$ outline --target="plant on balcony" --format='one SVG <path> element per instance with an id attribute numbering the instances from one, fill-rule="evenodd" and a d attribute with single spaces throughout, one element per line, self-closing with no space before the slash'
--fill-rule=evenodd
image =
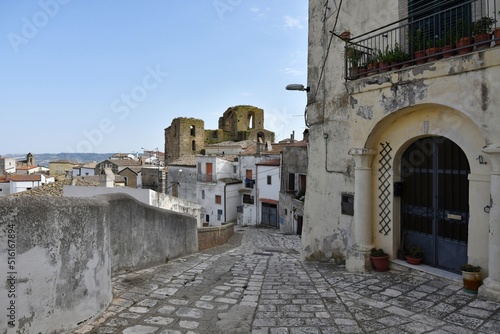
<path id="1" fill-rule="evenodd" d="M 390 70 L 390 66 L 391 62 L 393 59 L 393 51 L 389 49 L 389 45 L 388 47 L 387 45 L 384 51 L 378 50 L 379 70 L 381 72 L 386 72 Z"/>
<path id="2" fill-rule="evenodd" d="M 425 38 L 422 33 L 422 31 L 420 28 L 416 30 L 415 35 L 413 39 L 414 57 L 416 65 L 417 64 L 421 64 L 425 63 L 425 59 L 424 58 L 426 53 L 425 50 L 426 43 Z"/>
<path id="3" fill-rule="evenodd" d="M 427 57 L 428 55 L 427 61 L 434 61 L 439 59 L 440 57 L 439 55 L 441 46 L 443 41 L 436 36 L 435 40 L 433 41 L 427 41 L 426 52 Z"/>
<path id="4" fill-rule="evenodd" d="M 359 78 L 359 69 L 362 52 L 351 46 L 347 47 L 346 48 L 346 55 L 348 60 L 349 68 L 349 76 L 351 79 L 355 79 Z"/>
<path id="5" fill-rule="evenodd" d="M 462 55 L 471 52 L 473 48 L 472 46 L 472 37 L 471 26 L 468 21 L 464 19 L 457 20 L 457 34 L 458 40 L 457 42 L 458 54 Z"/>
<path id="6" fill-rule="evenodd" d="M 493 26 L 497 21 L 493 18 L 485 16 L 472 23 L 471 27 L 472 33 L 474 36 L 474 40 L 477 45 L 477 49 L 479 50 L 483 49 L 488 48 L 491 42 L 491 36 L 493 32 Z"/>
<path id="7" fill-rule="evenodd" d="M 377 73 L 378 65 L 379 61 L 378 56 L 378 50 L 374 49 L 373 49 L 371 54 L 368 55 L 367 58 L 366 62 L 367 66 L 367 71 L 371 74 Z"/>
<path id="8" fill-rule="evenodd" d="M 456 32 L 452 29 L 446 24 L 445 23 L 445 28 L 442 34 L 442 41 L 441 52 L 443 52 L 442 57 L 444 58 L 448 58 L 454 55 L 456 53 L 453 51 L 456 47 Z"/>
<path id="9" fill-rule="evenodd" d="M 410 60 L 410 56 L 403 48 L 399 43 L 395 43 L 394 48 L 393 46 L 392 52 L 391 69 L 394 70 L 409 65 L 408 61 Z"/>

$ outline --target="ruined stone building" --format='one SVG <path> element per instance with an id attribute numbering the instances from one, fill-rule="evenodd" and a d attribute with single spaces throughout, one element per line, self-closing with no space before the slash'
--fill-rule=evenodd
<path id="1" fill-rule="evenodd" d="M 165 129 L 165 162 L 169 163 L 183 156 L 200 154 L 203 153 L 206 145 L 229 141 L 253 140 L 261 143 L 274 142 L 275 136 L 273 132 L 264 129 L 264 110 L 251 106 L 241 106 L 229 107 L 219 119 L 217 130 L 204 130 L 204 120 L 192 118 L 179 117 L 174 119 L 169 127 Z"/>

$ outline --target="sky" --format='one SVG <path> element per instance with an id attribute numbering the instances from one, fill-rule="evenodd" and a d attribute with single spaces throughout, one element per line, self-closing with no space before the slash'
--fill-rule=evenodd
<path id="1" fill-rule="evenodd" d="M 306 102 L 306 92 L 285 90 L 286 85 L 292 83 L 306 84 L 307 58 L 307 0 L 199 0 L 183 1 L 161 0 L 1 0 L 0 5 L 0 105 L 1 125 L 0 154 L 17 153 L 51 153 L 68 152 L 81 153 L 142 152 L 142 148 L 162 151 L 164 146 L 164 131 L 175 117 L 192 117 L 205 120 L 205 129 L 217 129 L 219 119 L 227 108 L 237 105 L 251 105 L 264 109 L 265 118 L 264 127 L 275 132 L 277 141 L 288 138 L 294 130 L 296 138 L 301 138 L 305 128 L 303 115 Z"/>

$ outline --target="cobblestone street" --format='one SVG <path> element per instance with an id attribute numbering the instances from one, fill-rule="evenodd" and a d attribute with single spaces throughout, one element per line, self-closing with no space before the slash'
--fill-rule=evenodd
<path id="1" fill-rule="evenodd" d="M 460 283 L 406 268 L 382 273 L 347 273 L 344 267 L 332 263 L 300 262 L 300 241 L 299 236 L 285 235 L 274 229 L 237 227 L 233 237 L 227 245 L 171 261 L 164 265 L 113 277 L 114 300 L 104 315 L 91 324 L 83 325 L 73 333 L 153 333 L 161 334 L 202 333 L 251 333 L 255 334 L 318 333 L 500 333 L 500 304 L 479 298 L 463 291 Z"/>

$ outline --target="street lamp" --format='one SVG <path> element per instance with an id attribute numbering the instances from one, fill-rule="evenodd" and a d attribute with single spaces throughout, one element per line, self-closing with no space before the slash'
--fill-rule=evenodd
<path id="1" fill-rule="evenodd" d="M 290 84 L 285 87 L 286 90 L 300 91 L 304 91 L 308 92 L 310 91 L 310 87 L 305 87 L 304 85 L 300 84 Z"/>

